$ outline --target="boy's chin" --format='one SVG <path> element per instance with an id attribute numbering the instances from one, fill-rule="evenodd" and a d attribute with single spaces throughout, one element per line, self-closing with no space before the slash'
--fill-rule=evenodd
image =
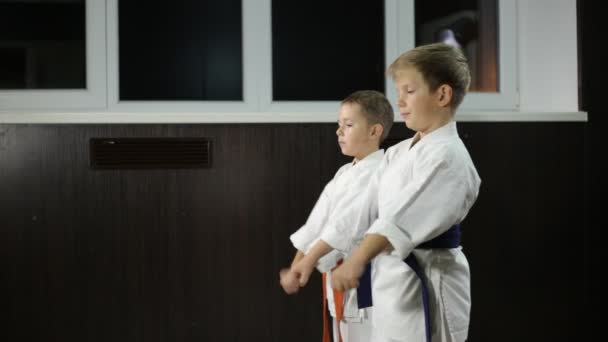
<path id="1" fill-rule="evenodd" d="M 354 154 L 349 151 L 348 151 L 343 148 L 341 148 L 341 153 L 345 156 L 350 157 L 354 157 Z"/>
<path id="2" fill-rule="evenodd" d="M 406 127 L 411 130 L 417 131 L 415 127 L 414 127 L 415 125 L 411 122 L 407 121 L 404 121 Z"/>

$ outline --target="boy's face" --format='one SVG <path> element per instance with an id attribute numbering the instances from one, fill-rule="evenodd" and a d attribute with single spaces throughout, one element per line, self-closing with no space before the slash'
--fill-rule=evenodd
<path id="1" fill-rule="evenodd" d="M 362 159 L 370 153 L 378 149 L 378 138 L 372 134 L 372 127 L 361 112 L 359 103 L 345 103 L 340 107 L 338 118 L 338 128 L 336 132 L 341 150 L 344 155 L 351 156 L 358 160 Z"/>
<path id="2" fill-rule="evenodd" d="M 395 83 L 398 94 L 398 100 L 397 104 L 400 110 L 401 115 L 404 120 L 407 127 L 413 130 L 424 134 L 433 130 L 445 120 L 447 114 L 449 117 L 450 109 L 445 104 L 443 97 L 440 93 L 443 89 L 442 87 L 433 93 L 419 71 L 413 67 L 409 67 L 399 71 L 395 78 Z"/>

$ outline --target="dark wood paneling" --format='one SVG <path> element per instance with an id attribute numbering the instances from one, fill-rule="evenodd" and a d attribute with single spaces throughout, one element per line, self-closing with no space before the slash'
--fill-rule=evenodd
<path id="1" fill-rule="evenodd" d="M 586 171 L 587 188 L 589 192 L 585 206 L 584 220 L 588 227 L 586 234 L 586 241 L 582 264 L 584 268 L 586 287 L 581 299 L 585 304 L 586 312 L 581 319 L 585 320 L 587 328 L 583 335 L 589 340 L 596 339 L 595 335 L 598 330 L 605 322 L 603 311 L 606 301 L 605 281 L 602 279 L 606 263 L 605 242 L 607 241 L 605 228 L 606 212 L 606 193 L 608 193 L 608 167 L 605 161 L 606 151 L 606 123 L 605 84 L 603 74 L 597 72 L 605 67 L 606 53 L 598 48 L 596 42 L 602 38 L 604 32 L 598 29 L 598 23 L 605 21 L 603 9 L 600 2 L 577 0 L 578 24 L 579 68 L 579 101 L 581 109 L 588 112 L 589 121 L 587 130 Z M 575 255 L 580 258 L 580 254 Z"/>
<path id="2" fill-rule="evenodd" d="M 278 270 L 289 263 L 294 251 L 287 239 L 305 220 L 324 184 L 346 160 L 337 149 L 333 124 L 264 124 L 244 125 L 0 125 L 0 235 L 1 278 L 8 315 L 0 340 L 24 341 L 250 341 L 314 341 L 320 338 L 320 277 L 315 276 L 311 286 L 295 297 L 284 296 L 278 285 Z M 458 129 L 470 150 L 483 181 L 479 200 L 464 224 L 464 246 L 472 268 L 473 308 L 470 341 L 573 341 L 580 327 L 582 274 L 573 273 L 581 263 L 571 252 L 583 249 L 584 177 L 585 123 L 461 123 Z M 208 137 L 214 140 L 214 166 L 208 170 L 91 170 L 88 165 L 88 139 L 96 137 Z M 406 137 L 412 134 L 399 124 L 392 132 L 391 137 Z"/>
<path id="3" fill-rule="evenodd" d="M 580 319 L 582 315 L 581 298 L 584 288 L 581 265 L 585 231 L 584 214 L 586 193 L 584 167 L 584 152 L 586 147 L 585 124 L 547 123 L 530 124 L 498 123 L 490 126 L 486 124 L 469 124 L 463 126 L 462 133 L 483 180 L 479 200 L 465 224 L 464 246 L 471 263 L 473 299 L 471 341 L 573 341 L 580 337 Z"/>
<path id="4" fill-rule="evenodd" d="M 267 340 L 315 340 L 320 334 L 320 287 L 312 286 L 295 298 L 286 298 L 278 287 L 278 269 L 289 263 L 293 252 L 287 238 L 305 219 L 324 183 L 333 175 L 337 151 L 332 128 L 276 125 L 192 126 L 2 126 L 1 183 L 2 251 L 4 285 L 11 289 L 9 300 L 9 329 L 1 333 L 19 340 L 159 341 L 176 340 L 208 341 Z M 211 137 L 214 141 L 214 167 L 207 170 L 99 171 L 88 168 L 88 139 L 97 136 L 133 137 L 198 136 Z"/>

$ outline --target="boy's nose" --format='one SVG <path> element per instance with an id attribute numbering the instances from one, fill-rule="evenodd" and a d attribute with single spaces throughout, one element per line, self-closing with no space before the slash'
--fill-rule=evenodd
<path id="1" fill-rule="evenodd" d="M 404 95 L 406 94 L 399 94 L 397 100 L 397 105 L 402 107 L 405 106 L 406 100 L 405 102 L 405 97 Z"/>

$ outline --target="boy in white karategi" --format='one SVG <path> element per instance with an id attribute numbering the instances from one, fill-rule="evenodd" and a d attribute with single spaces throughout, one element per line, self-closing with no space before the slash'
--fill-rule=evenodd
<path id="1" fill-rule="evenodd" d="M 407 127 L 415 131 L 415 136 L 388 149 L 365 194 L 364 210 L 356 220 L 346 219 L 336 223 L 336 231 L 357 236 L 365 232 L 365 238 L 343 263 L 332 272 L 332 286 L 337 290 L 346 290 L 359 287 L 371 281 L 373 305 L 372 335 L 371 340 L 375 342 L 396 341 L 424 341 L 461 342 L 467 339 L 471 301 L 469 265 L 460 247 L 460 225 L 476 200 L 481 182 L 467 149 L 459 137 L 453 116 L 469 88 L 470 74 L 466 59 L 460 50 L 445 44 L 439 43 L 417 47 L 398 57 L 388 69 L 398 91 L 398 106 Z M 371 279 L 364 276 L 371 264 Z M 350 246 L 344 246 L 334 248 L 349 250 Z"/>
<path id="2" fill-rule="evenodd" d="M 333 320 L 333 328 L 334 342 L 340 340 L 349 342 L 368 341 L 371 328 L 369 309 L 358 307 L 355 290 L 334 294 L 327 276 L 337 265 L 345 255 L 336 251 L 326 254 L 332 249 L 322 240 L 327 236 L 336 236 L 334 222 L 342 220 L 342 215 L 356 211 L 363 201 L 361 194 L 365 189 L 383 157 L 383 150 L 379 149 L 380 143 L 386 138 L 393 123 L 394 115 L 393 109 L 384 95 L 376 91 L 363 90 L 355 92 L 342 101 L 338 117 L 337 139 L 343 154 L 354 158 L 352 162 L 341 167 L 324 189 L 308 218 L 307 223 L 290 237 L 294 247 L 298 250 L 290 268 L 280 271 L 281 285 L 288 294 L 297 293 L 300 287 L 305 286 L 315 266 L 323 275 L 323 292 Z M 320 248 L 324 250 L 325 257 L 321 258 L 310 252 Z M 353 241 L 344 236 L 341 245 L 351 245 Z M 325 318 L 324 340 L 330 340 Z"/>

